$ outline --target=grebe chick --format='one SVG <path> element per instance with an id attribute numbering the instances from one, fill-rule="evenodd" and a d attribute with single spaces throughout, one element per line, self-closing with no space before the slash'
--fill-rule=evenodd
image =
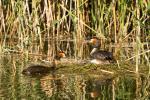
<path id="1" fill-rule="evenodd" d="M 31 75 L 32 76 L 37 75 L 41 75 L 49 73 L 50 71 L 54 71 L 56 68 L 58 61 L 60 61 L 60 59 L 65 57 L 65 53 L 63 51 L 59 51 L 54 58 L 51 66 L 47 66 L 49 67 L 42 65 L 31 65 L 27 68 L 22 71 L 22 74 L 27 75 Z"/>
<path id="2" fill-rule="evenodd" d="M 91 63 L 98 64 L 109 64 L 115 61 L 114 56 L 113 58 L 113 53 L 112 52 L 100 50 L 100 39 L 96 37 L 94 37 L 91 39 L 86 41 L 86 43 L 92 44 L 93 49 L 92 50 L 90 54 L 91 58 L 92 58 Z"/>

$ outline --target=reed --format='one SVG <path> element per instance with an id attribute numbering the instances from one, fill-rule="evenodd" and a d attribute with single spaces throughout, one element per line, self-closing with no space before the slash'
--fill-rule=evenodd
<path id="1" fill-rule="evenodd" d="M 88 54 L 88 49 L 85 49 L 85 46 L 83 46 L 82 41 L 87 37 L 96 35 L 102 39 L 102 43 L 101 48 L 112 51 L 115 47 L 114 53 L 118 59 L 118 61 L 131 58 L 136 64 L 136 72 L 138 72 L 138 65 L 142 63 L 150 66 L 150 54 L 149 49 L 150 37 L 150 27 L 149 23 L 150 19 L 150 2 L 147 0 L 132 1 L 126 0 L 118 0 L 120 1 L 112 0 L 93 0 L 95 1 L 89 0 L 54 0 L 20 0 L 0 0 L 0 47 L 2 53 L 15 51 L 16 52 L 24 53 L 28 54 L 32 53 L 43 54 L 54 56 L 55 51 L 60 49 L 65 50 L 67 54 L 71 57 L 78 58 L 78 57 L 85 58 Z"/>

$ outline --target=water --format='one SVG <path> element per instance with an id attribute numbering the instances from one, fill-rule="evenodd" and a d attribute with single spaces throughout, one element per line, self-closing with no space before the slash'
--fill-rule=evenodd
<path id="1" fill-rule="evenodd" d="M 88 75 L 78 74 L 78 75 L 70 73 L 71 74 L 61 73 L 53 73 L 46 76 L 38 77 L 31 77 L 22 75 L 21 73 L 24 67 L 27 63 L 25 58 L 21 56 L 16 56 L 9 55 L 5 56 L 1 56 L 0 61 L 0 100 L 135 100 L 133 99 L 142 100 L 150 100 L 150 78 L 149 78 L 145 76 L 125 75 L 112 78 L 107 78 L 103 80 L 98 76 L 100 75 Z"/>

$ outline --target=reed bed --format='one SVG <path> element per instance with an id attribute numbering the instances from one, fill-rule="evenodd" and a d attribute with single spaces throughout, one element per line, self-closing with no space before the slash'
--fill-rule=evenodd
<path id="1" fill-rule="evenodd" d="M 84 39 L 90 37 L 94 36 L 98 36 L 101 40 L 101 48 L 106 50 L 113 51 L 115 56 L 118 61 L 125 60 L 127 61 L 130 60 L 134 61 L 136 64 L 136 70 L 138 73 L 138 64 L 146 64 L 150 66 L 150 32 L 150 0 L 139 0 L 135 1 L 125 0 L 72 0 L 0 0 L 0 52 L 3 53 L 15 52 L 29 54 L 42 54 L 53 56 L 57 50 L 63 50 L 67 53 L 69 57 L 78 58 L 86 58 L 89 52 L 89 48 L 82 43 Z"/>

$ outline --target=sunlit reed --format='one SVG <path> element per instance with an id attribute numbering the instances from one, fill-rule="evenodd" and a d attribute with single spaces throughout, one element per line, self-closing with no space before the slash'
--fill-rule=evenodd
<path id="1" fill-rule="evenodd" d="M 33 53 L 36 54 L 44 54 L 48 55 L 53 56 L 56 51 L 61 49 L 65 51 L 70 57 L 79 58 L 85 58 L 88 54 L 88 49 L 85 49 L 85 46 L 83 46 L 82 42 L 85 38 L 90 37 L 95 35 L 102 39 L 101 48 L 106 50 L 113 51 L 115 55 L 118 62 L 130 59 L 136 63 L 135 71 L 138 72 L 138 64 L 145 64 L 149 65 L 150 54 L 149 50 L 150 34 L 150 27 L 149 23 L 150 19 L 149 15 L 150 7 L 150 2 L 147 0 L 132 1 L 126 0 L 121 0 L 117 1 L 113 0 L 112 1 L 108 0 L 99 1 L 99 0 L 63 0 L 29 0 L 18 1 L 10 0 L 0 0 L 0 52 L 4 53 L 9 52 L 15 52 L 29 54 Z M 111 48 L 115 48 L 114 50 Z"/>

